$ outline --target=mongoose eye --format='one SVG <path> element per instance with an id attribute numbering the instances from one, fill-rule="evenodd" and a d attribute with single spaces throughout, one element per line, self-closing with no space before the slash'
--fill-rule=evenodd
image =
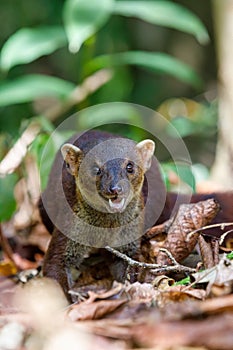
<path id="1" fill-rule="evenodd" d="M 134 164 L 131 162 L 130 162 L 126 165 L 126 169 L 128 173 L 133 173 L 134 171 Z"/>
<path id="2" fill-rule="evenodd" d="M 92 169 L 92 174 L 96 176 L 100 175 L 101 174 L 101 170 L 98 166 L 94 166 Z"/>

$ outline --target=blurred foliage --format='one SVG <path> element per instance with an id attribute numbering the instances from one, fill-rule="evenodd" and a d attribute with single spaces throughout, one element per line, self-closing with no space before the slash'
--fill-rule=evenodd
<path id="1" fill-rule="evenodd" d="M 11 174 L 2 179 L 0 179 L 0 194 L 1 192 L 0 201 L 0 220 L 3 221 L 9 220 L 13 212 L 15 211 L 16 207 L 16 202 L 13 193 L 13 189 L 17 181 L 17 175 L 15 174 Z"/>
<path id="2" fill-rule="evenodd" d="M 42 125 L 48 108 L 67 103 L 76 86 L 80 85 L 90 75 L 102 68 L 110 68 L 113 72 L 112 78 L 99 89 L 85 98 L 81 103 L 72 106 L 64 113 L 62 108 L 48 129 L 41 125 L 42 132 L 33 143 L 30 150 L 40 162 L 41 154 L 51 132 L 66 116 L 98 103 L 117 101 L 125 101 L 149 107 L 160 112 L 181 133 L 191 150 L 197 138 L 203 152 L 199 155 L 194 151 L 195 162 L 203 162 L 209 166 L 212 158 L 208 156 L 214 149 L 216 133 L 216 108 L 215 95 L 209 89 L 216 75 L 214 61 L 207 61 L 206 57 L 213 57 L 213 45 L 200 46 L 209 42 L 209 33 L 212 38 L 212 30 L 210 18 L 210 2 L 182 1 L 153 0 L 147 1 L 133 0 L 129 1 L 121 0 L 56 0 L 52 1 L 2 0 L 0 6 L 1 31 L 0 36 L 1 51 L 0 62 L 1 77 L 0 88 L 0 127 L 1 137 L 0 142 L 3 146 L 0 156 L 3 157 L 21 134 L 25 127 L 25 120 L 40 116 Z M 7 220 L 14 208 L 13 197 L 13 186 L 16 178 L 21 176 L 20 171 L 16 171 L 17 175 L 0 180 L 0 185 L 9 191 L 10 209 L 0 213 L 0 220 Z M 67 137 L 67 133 L 58 135 L 56 147 L 50 146 L 48 164 L 44 164 L 42 183 L 43 189 L 57 146 Z M 87 116 L 80 119 L 80 128 L 92 127 L 92 116 Z M 143 132 L 127 128 L 126 135 L 136 139 L 144 136 Z M 122 114 L 128 122 L 134 124 L 136 116 L 123 110 Z M 111 122 L 114 111 L 110 110 L 103 123 Z M 183 171 L 183 181 L 190 183 L 189 175 Z M 169 168 L 170 161 L 161 151 L 161 160 L 166 161 Z M 171 132 L 168 125 L 167 134 Z M 124 130 L 114 130 L 120 132 Z"/>

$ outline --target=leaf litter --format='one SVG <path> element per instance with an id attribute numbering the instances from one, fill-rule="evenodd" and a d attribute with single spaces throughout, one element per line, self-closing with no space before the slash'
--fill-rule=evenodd
<path id="1" fill-rule="evenodd" d="M 15 259 L 15 248 L 8 249 L 7 244 L 3 246 L 3 258 L 0 264 L 0 350 L 18 350 L 31 349 L 35 350 L 70 349 L 94 350 L 171 349 L 227 349 L 233 349 L 233 264 L 230 254 L 219 254 L 218 238 L 214 237 L 206 237 L 204 226 L 209 224 L 218 211 L 218 205 L 213 199 L 198 203 L 182 205 L 176 216 L 163 225 L 155 226 L 148 231 L 142 241 L 139 261 L 134 261 L 133 264 L 138 281 L 134 283 L 127 281 L 124 284 L 108 280 L 108 274 L 103 274 L 103 278 L 99 280 L 95 279 L 95 274 L 90 274 L 84 289 L 78 285 L 71 292 L 81 296 L 75 304 L 68 305 L 59 286 L 54 282 L 31 271 L 22 275 L 23 268 L 40 267 L 41 261 L 35 259 L 31 266 L 32 259 L 18 252 L 20 258 L 26 260 L 29 264 L 22 264 L 21 260 Z M 37 233 L 37 224 L 33 223 L 33 231 L 36 238 L 41 237 L 40 247 L 44 246 L 44 236 Z M 191 258 L 190 270 L 186 269 L 186 261 Z M 40 233 L 41 227 L 38 221 L 38 230 Z M 4 228 L 2 234 L 6 234 Z M 122 257 L 127 261 L 127 257 Z"/>

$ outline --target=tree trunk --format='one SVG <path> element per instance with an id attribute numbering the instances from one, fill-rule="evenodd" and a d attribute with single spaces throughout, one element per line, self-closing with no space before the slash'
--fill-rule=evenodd
<path id="1" fill-rule="evenodd" d="M 219 133 L 216 154 L 216 158 L 211 173 L 212 180 L 218 183 L 222 188 L 227 189 L 233 188 L 233 0 L 213 0 L 213 8 L 216 37 L 216 48 L 218 57 L 219 71 Z"/>

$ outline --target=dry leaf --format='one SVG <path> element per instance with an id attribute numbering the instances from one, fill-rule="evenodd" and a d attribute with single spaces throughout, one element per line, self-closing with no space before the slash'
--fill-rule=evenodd
<path id="1" fill-rule="evenodd" d="M 156 287 L 161 291 L 169 289 L 175 282 L 175 280 L 164 275 L 159 275 L 153 280 L 152 285 Z"/>
<path id="2" fill-rule="evenodd" d="M 204 226 L 210 222 L 216 215 L 219 209 L 219 205 L 217 203 L 214 199 L 208 199 L 208 200 L 190 204 L 184 204 L 180 206 L 177 214 L 171 226 L 168 231 L 167 237 L 164 243 L 164 247 L 169 251 L 178 262 L 180 262 L 184 259 L 191 253 L 195 246 L 199 235 L 198 233 L 194 234 L 191 238 L 187 239 L 187 235 L 191 232 Z M 157 259 L 157 263 L 163 265 L 169 264 L 172 262 L 170 260 L 164 252 L 159 252 Z"/>
<path id="3" fill-rule="evenodd" d="M 159 306 L 163 306 L 168 303 L 173 302 L 182 302 L 188 299 L 196 299 L 203 300 L 206 296 L 206 291 L 202 289 L 187 288 L 186 286 L 173 286 L 168 289 L 160 293 L 158 300 Z"/>
<path id="4" fill-rule="evenodd" d="M 98 319 L 110 313 L 126 302 L 127 302 L 128 298 L 124 297 L 123 299 L 105 300 L 103 299 L 108 299 L 119 294 L 123 289 L 123 284 L 115 282 L 113 288 L 106 292 L 97 293 L 90 291 L 88 292 L 89 298 L 81 303 L 72 305 L 71 306 L 68 312 L 68 316 L 72 321 Z"/>
<path id="5" fill-rule="evenodd" d="M 87 303 L 91 303 L 99 299 L 103 300 L 104 299 L 108 299 L 114 296 L 115 296 L 121 292 L 123 288 L 123 284 L 119 283 L 115 281 L 113 284 L 113 288 L 105 292 L 96 293 L 92 291 L 88 292 L 89 296 L 89 298 L 87 301 Z"/>
<path id="6" fill-rule="evenodd" d="M 157 298 L 158 294 L 158 292 L 154 287 L 152 284 L 147 283 L 143 283 L 135 282 L 136 283 L 126 285 L 125 291 L 130 297 L 133 301 L 150 301 Z"/>
<path id="7" fill-rule="evenodd" d="M 205 236 L 200 235 L 198 239 L 198 243 L 204 267 L 207 269 L 212 267 L 216 265 L 219 261 L 219 241 L 213 237 Z"/>
<path id="8" fill-rule="evenodd" d="M 224 256 L 217 265 L 209 269 L 203 270 L 205 271 L 198 272 L 192 275 L 197 283 L 208 283 L 207 292 L 209 293 L 211 292 L 213 287 L 216 288 L 217 286 L 222 287 L 226 286 L 226 288 L 230 293 L 231 291 L 231 286 L 233 282 L 233 261 L 228 259 Z M 230 282 L 230 289 L 228 289 L 229 285 Z"/>
<path id="9" fill-rule="evenodd" d="M 126 299 L 118 300 L 103 300 L 90 303 L 88 300 L 81 303 L 77 305 L 73 305 L 68 313 L 68 317 L 73 321 L 82 320 L 90 320 L 102 318 L 104 316 L 114 311 L 120 306 L 127 302 L 129 300 L 125 298 Z"/>

